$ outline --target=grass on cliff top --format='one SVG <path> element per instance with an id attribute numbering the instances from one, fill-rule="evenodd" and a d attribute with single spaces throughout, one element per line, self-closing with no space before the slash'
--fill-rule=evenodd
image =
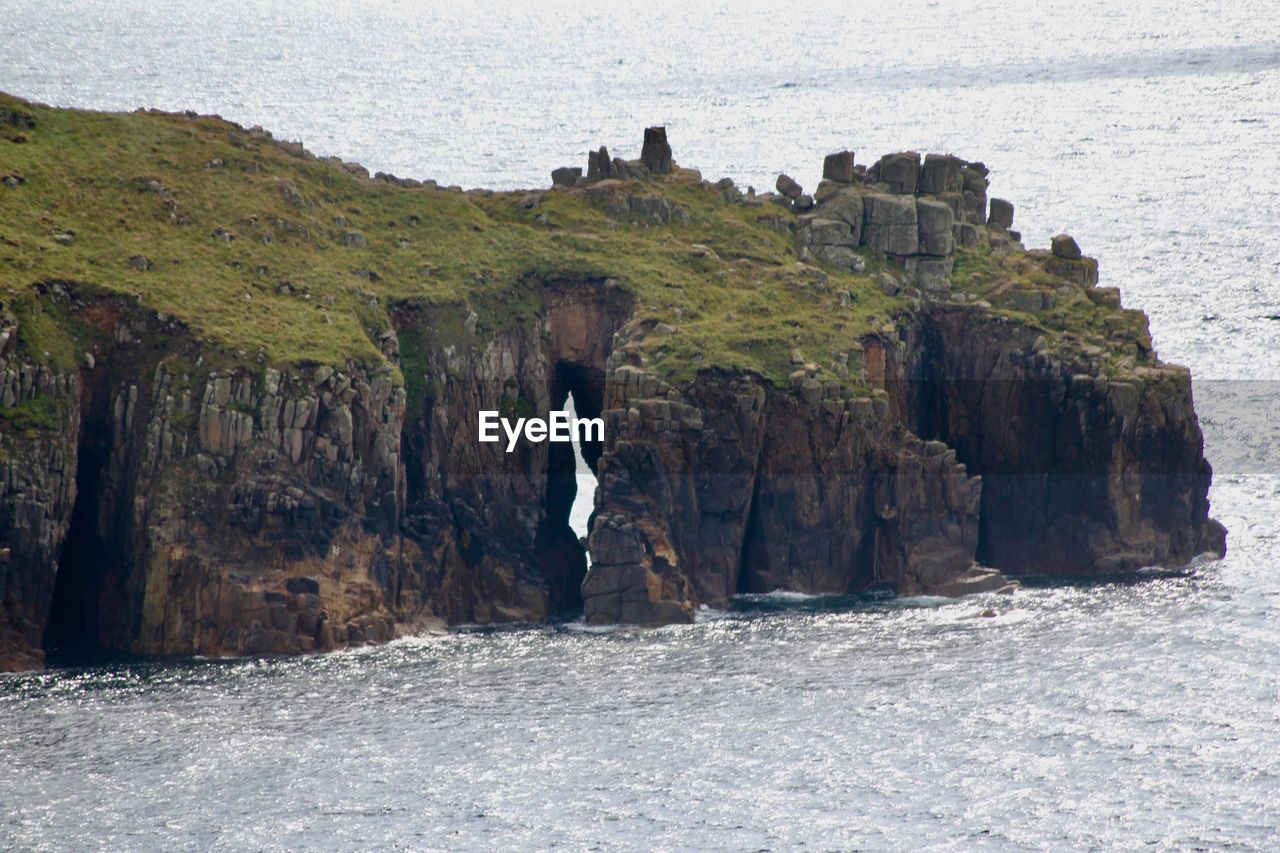
<path id="1" fill-rule="evenodd" d="M 727 204 L 688 175 L 620 185 L 615 192 L 662 196 L 690 212 L 690 224 L 649 227 L 609 219 L 601 200 L 582 190 L 493 193 L 407 187 L 358 175 L 335 160 L 316 160 L 299 147 L 212 117 L 140 112 L 121 114 L 48 108 L 0 94 L 0 174 L 21 181 L 16 187 L 0 184 L 0 296 L 6 312 L 17 316 L 27 357 L 64 366 L 77 357 L 76 331 L 32 293 L 36 282 L 70 281 L 80 289 L 120 295 L 188 324 L 198 338 L 241 359 L 261 358 L 278 365 L 380 363 L 376 337 L 389 326 L 388 305 L 404 301 L 456 310 L 459 325 L 471 309 L 480 315 L 480 335 L 531 318 L 542 302 L 539 281 L 611 278 L 636 296 L 639 317 L 675 327 L 674 334 L 653 333 L 642 346 L 658 372 L 684 378 L 703 368 L 750 370 L 782 383 L 791 369 L 787 354 L 796 346 L 822 365 L 902 310 L 904 303 L 884 296 L 870 279 L 798 265 L 790 239 L 766 221 L 792 215 L 774 206 Z M 839 289 L 854 295 L 847 308 L 836 308 Z"/>
<path id="2" fill-rule="evenodd" d="M 1118 309 L 1102 297 L 1102 291 L 1073 285 L 1045 268 L 1043 259 L 1031 253 L 996 251 L 985 241 L 974 247 L 957 248 L 952 278 L 952 291 L 966 294 L 972 300 L 990 300 L 995 313 L 1040 329 L 1049 344 L 1073 352 L 1097 350 L 1098 366 L 1110 375 L 1148 359 L 1152 349 L 1147 319 L 1143 311 Z M 1034 312 L 1018 310 L 1001 303 L 1010 291 L 1052 292 L 1054 298 L 1052 307 Z"/>

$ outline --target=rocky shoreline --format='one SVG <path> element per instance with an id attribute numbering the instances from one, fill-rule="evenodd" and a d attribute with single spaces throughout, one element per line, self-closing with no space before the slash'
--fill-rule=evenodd
<path id="1" fill-rule="evenodd" d="M 592 152 L 586 169 L 557 168 L 552 191 L 512 195 L 537 228 L 563 204 L 601 212 L 605 238 L 698 224 L 702 204 L 748 213 L 782 240 L 804 295 L 832 319 L 857 312 L 864 284 L 894 305 L 890 321 L 858 332 L 852 346 L 830 354 L 783 351 L 782 380 L 712 361 L 683 376 L 661 358 L 684 331 L 679 312 L 655 317 L 651 298 L 601 271 L 536 265 L 518 279 L 529 305 L 482 317 L 473 305 L 373 297 L 384 324 L 369 334 L 377 355 L 329 363 L 279 363 L 219 347 L 180 318 L 82 278 L 54 279 L 3 268 L 10 295 L 29 289 L 40 315 L 5 309 L 0 363 L 0 670 L 39 668 L 45 647 L 79 645 L 144 655 L 298 654 L 376 642 L 446 624 L 542 621 L 579 613 L 590 624 L 682 622 L 743 592 L 846 593 L 884 585 L 907 595 L 1003 590 L 1020 573 L 1074 575 L 1183 564 L 1201 552 L 1224 553 L 1226 531 L 1209 517 L 1209 478 L 1187 370 L 1158 361 L 1140 312 L 1121 310 L 1117 290 L 1098 287 L 1098 265 L 1062 234 L 1048 250 L 1024 250 L 1009 203 L 987 197 L 987 168 L 949 155 L 892 154 L 863 167 L 849 151 L 827 157 L 823 182 L 811 196 L 784 174 L 774 194 L 756 194 L 676 166 L 664 129 L 649 128 L 638 161 Z M 580 415 L 606 419 L 605 441 L 583 449 L 600 482 L 586 551 L 568 528 L 575 458 L 567 445 L 523 444 L 513 454 L 478 441 L 476 411 L 521 409 L 546 416 L 572 393 Z M 309 170 L 410 193 L 474 197 L 318 160 L 296 151 Z M 41 358 L 30 332 L 52 321 L 75 337 L 75 362 Z M 23 145 L 40 145 L 40 113 L 7 107 L 5 122 L 22 129 Z M 690 263 L 734 264 L 725 245 L 686 243 Z M 336 250 L 361 247 L 344 214 Z M 26 175 L 8 174 L 4 194 L 28 191 Z M 724 271 L 707 273 L 705 288 L 719 287 Z M 754 235 L 736 248 L 748 258 Z"/>

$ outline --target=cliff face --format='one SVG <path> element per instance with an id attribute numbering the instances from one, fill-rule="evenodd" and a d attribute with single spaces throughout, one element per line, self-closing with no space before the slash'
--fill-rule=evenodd
<path id="1" fill-rule="evenodd" d="M 385 571 L 405 497 L 398 451 L 404 396 L 386 371 L 340 373 L 327 368 L 290 374 L 202 368 L 199 350 L 179 325 L 141 316 L 135 307 L 109 299 L 80 299 L 65 289 L 56 302 L 91 327 L 98 342 L 89 366 L 50 379 L 52 387 L 71 389 L 55 399 L 66 425 L 45 433 L 61 440 L 17 442 L 5 449 L 13 470 L 58 473 L 48 483 L 12 484 L 3 497 L 4 510 L 16 517 L 30 506 L 39 524 L 8 525 L 10 575 L 28 579 L 29 596 L 6 595 L 6 605 L 29 605 L 22 624 L 27 652 L 37 657 L 42 638 L 51 646 L 103 648 L 142 654 L 234 654 L 273 651 L 298 652 L 393 635 L 378 579 Z M 53 500 L 31 501 L 49 489 Z"/>
<path id="2" fill-rule="evenodd" d="M 182 327 L 155 323 L 126 304 L 62 292 L 63 308 L 95 326 L 99 343 L 91 367 L 65 374 L 13 367 L 14 410 L 35 396 L 57 400 L 61 421 L 28 437 L 6 434 L 6 480 L 0 498 L 6 552 L 4 661 L 10 669 L 39 665 L 44 645 L 156 655 L 298 653 L 379 641 L 436 624 L 543 620 L 579 609 L 586 553 L 568 527 L 575 465 L 570 446 L 528 443 L 512 453 L 477 440 L 477 410 L 549 412 L 575 391 L 585 415 L 600 406 L 606 348 L 630 301 L 623 292 L 586 282 L 570 297 L 552 285 L 536 324 L 506 329 L 482 343 L 445 344 L 436 335 L 441 318 L 431 311 L 406 307 L 396 313 L 401 335 L 389 332 L 381 339 L 391 364 L 398 364 L 401 336 L 414 352 L 418 397 L 411 408 L 389 369 L 211 369 Z"/>
<path id="3" fill-rule="evenodd" d="M 61 545 L 66 535 L 76 497 L 76 455 L 80 412 L 77 403 L 81 389 L 79 375 L 58 373 L 10 358 L 0 358 L 0 374 L 4 382 L 2 403 L 7 414 L 2 445 L 0 488 L 0 623 L 0 671 L 37 668 L 43 663 L 43 641 Z M 35 426 L 27 424 L 11 414 L 35 409 L 37 399 L 45 403 L 43 414 L 53 416 Z M 5 330 L 6 345 L 13 331 L 11 326 Z"/>
<path id="4" fill-rule="evenodd" d="M 896 154 L 863 168 L 846 152 L 828 158 L 825 180 L 812 197 L 783 175 L 777 195 L 756 196 L 673 165 L 664 132 L 651 128 L 640 161 L 592 153 L 589 174 L 560 168 L 552 193 L 459 193 L 317 160 L 262 133 L 195 116 L 100 116 L 8 102 L 28 116 L 23 172 L 5 183 L 6 201 L 64 215 L 76 196 L 77 132 L 150 132 L 199 166 L 182 171 L 151 158 L 77 216 L 119 204 L 119 216 L 31 232 L 5 213 L 4 323 L 0 338 L 0 670 L 39 667 L 45 648 L 159 655 L 301 653 L 387 639 L 444 624 L 538 621 L 581 613 L 588 623 L 679 623 L 742 592 L 848 593 L 882 585 L 908 595 L 1011 589 L 1005 574 L 1072 574 L 1180 564 L 1202 551 L 1223 552 L 1225 531 L 1208 517 L 1208 479 L 1187 371 L 1158 362 L 1140 312 L 1124 311 L 1068 237 L 1044 252 L 1023 250 L 1007 202 L 987 200 L 987 169 L 955 158 Z M 605 440 L 583 448 L 600 481 L 586 549 L 568 527 L 576 460 L 567 443 L 480 443 L 477 412 L 547 416 L 572 394 L 579 415 L 606 419 Z M 148 235 L 146 248 L 119 247 L 111 229 L 131 220 Z"/>
<path id="5" fill-rule="evenodd" d="M 849 593 L 882 583 L 906 593 L 976 591 L 1005 585 L 999 573 L 972 571 L 981 485 L 945 446 L 914 437 L 892 416 L 886 396 L 841 399 L 833 383 L 802 395 L 784 393 L 748 379 L 703 381 L 681 392 L 625 365 L 610 372 L 608 439 L 600 466 L 597 516 L 589 538 L 593 565 L 583 588 L 588 622 L 658 623 L 690 620 L 697 606 L 723 607 L 734 593 L 784 589 L 807 593 Z"/>
<path id="6" fill-rule="evenodd" d="M 917 380 L 902 385 L 913 429 L 953 446 L 959 458 L 984 476 L 980 544 L 977 556 L 983 563 L 1017 574 L 1078 574 L 1132 570 L 1145 566 L 1181 564 L 1195 554 L 1225 551 L 1225 530 L 1208 516 L 1207 491 L 1212 477 L 1192 403 L 1190 374 L 1185 368 L 1154 363 L 1106 373 L 1084 352 L 1069 356 L 1048 352 L 1038 331 L 985 314 L 941 304 L 925 312 L 923 357 L 915 367 Z"/>

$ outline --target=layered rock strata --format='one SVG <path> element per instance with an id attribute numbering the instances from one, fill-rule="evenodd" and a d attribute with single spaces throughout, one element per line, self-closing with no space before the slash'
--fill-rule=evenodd
<path id="1" fill-rule="evenodd" d="M 646 347 L 679 329 L 656 321 L 625 283 L 586 270 L 541 266 L 518 284 L 529 316 L 496 325 L 465 305 L 396 301 L 378 338 L 379 360 L 274 367 L 200 339 L 183 323 L 124 298 L 64 284 L 39 284 L 40 303 L 80 331 L 84 355 L 75 365 L 38 363 L 14 344 L 28 321 L 6 316 L 0 357 L 0 669 L 39 667 L 45 648 L 87 647 L 146 655 L 301 653 L 377 641 L 440 624 L 536 621 L 581 613 L 588 623 L 672 624 L 745 592 L 852 593 L 874 587 L 949 595 L 1006 588 L 1006 574 L 1075 574 L 1184 563 L 1199 552 L 1223 552 L 1225 531 L 1207 516 L 1209 479 L 1187 371 L 1156 360 L 1144 328 L 1105 353 L 1068 334 L 1049 342 L 1038 314 L 1081 293 L 1127 323 L 1114 291 L 1097 287 L 1097 265 L 1063 234 L 1044 252 L 1023 252 L 1008 203 L 987 199 L 987 168 L 949 155 L 894 154 L 862 167 L 848 151 L 826 158 L 823 182 L 811 198 L 792 180 L 778 179 L 779 196 L 759 196 L 676 167 L 663 129 L 650 128 L 638 161 L 592 151 L 586 169 L 557 169 L 554 189 L 602 209 L 616 229 L 695 227 L 697 214 L 662 189 L 667 180 L 726 205 L 778 209 L 759 221 L 784 234 L 812 286 L 878 265 L 885 295 L 903 300 L 895 321 L 867 333 L 827 368 L 793 351 L 788 381 L 708 363 L 683 380 L 653 368 Z M 600 481 L 586 549 L 568 528 L 575 459 L 566 444 L 522 444 L 513 452 L 478 441 L 477 411 L 546 416 L 572 393 L 579 414 L 606 419 L 605 441 L 583 448 Z M 952 279 L 976 259 L 1026 271 L 1025 284 L 994 281 L 981 293 L 956 290 Z M 851 310 L 852 293 L 826 290 L 834 310 Z"/>

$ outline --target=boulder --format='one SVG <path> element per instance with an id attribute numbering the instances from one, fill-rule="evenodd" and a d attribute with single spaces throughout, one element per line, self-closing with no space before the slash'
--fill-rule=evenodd
<path id="1" fill-rule="evenodd" d="M 793 206 L 796 211 L 804 211 L 811 210 L 815 205 L 813 197 L 803 193 L 793 199 Z"/>
<path id="2" fill-rule="evenodd" d="M 1067 280 L 1081 287 L 1094 287 L 1099 281 L 1097 260 L 1089 257 L 1083 257 L 1072 259 L 1051 255 L 1044 260 L 1046 270 Z"/>
<path id="3" fill-rule="evenodd" d="M 780 174 L 777 179 L 775 186 L 779 193 L 790 199 L 795 199 L 801 196 L 803 192 L 803 188 L 794 180 L 786 174 Z"/>
<path id="4" fill-rule="evenodd" d="M 826 263 L 842 271 L 857 273 L 865 271 L 865 260 L 853 250 L 857 241 L 854 231 L 849 224 L 841 220 L 812 217 L 803 217 L 797 236 L 798 251 L 801 260 L 808 262 L 816 260 Z"/>
<path id="5" fill-rule="evenodd" d="M 743 193 L 736 186 L 734 182 L 731 178 L 726 177 L 716 182 L 713 186 L 719 193 L 726 203 L 732 203 L 741 202 L 743 198 Z"/>
<path id="6" fill-rule="evenodd" d="M 824 180 L 828 180 L 844 184 L 853 184 L 854 153 L 850 151 L 842 151 L 825 156 L 824 160 L 823 175 Z"/>
<path id="7" fill-rule="evenodd" d="M 612 162 L 607 147 L 602 145 L 598 151 L 588 152 L 588 167 L 587 180 L 591 182 L 613 178 Z"/>
<path id="8" fill-rule="evenodd" d="M 849 225 L 843 221 L 823 218 L 815 218 L 805 223 L 802 233 L 807 234 L 807 242 L 811 245 L 840 245 L 852 247 L 856 245 L 856 241 L 853 237 Z"/>
<path id="9" fill-rule="evenodd" d="M 990 210 L 987 225 L 996 226 L 1005 230 L 1011 229 L 1013 224 L 1014 206 L 1008 201 L 993 197 L 990 201 Z"/>
<path id="10" fill-rule="evenodd" d="M 869 248 L 890 254 L 903 255 L 914 255 L 918 250 L 918 230 L 915 198 L 876 193 L 867 195 L 864 199 L 864 217 L 861 244 Z"/>
<path id="11" fill-rule="evenodd" d="M 561 167 L 552 171 L 552 178 L 553 186 L 559 186 L 570 187 L 575 185 L 582 176 L 582 171 L 580 167 Z"/>
<path id="12" fill-rule="evenodd" d="M 921 169 L 917 192 L 923 194 L 940 195 L 944 193 L 959 193 L 963 191 L 964 185 L 962 173 L 963 161 L 951 155 L 927 154 Z"/>
<path id="13" fill-rule="evenodd" d="M 953 225 L 953 240 L 956 245 L 962 247 L 971 247 L 977 245 L 978 241 L 978 233 L 976 227 L 972 224 L 968 222 L 958 222 Z"/>
<path id="14" fill-rule="evenodd" d="M 954 240 L 952 230 L 954 219 L 953 211 L 948 205 L 940 201 L 918 198 L 916 202 L 916 214 L 918 226 L 918 251 L 923 254 L 939 256 L 950 255 L 954 249 Z"/>
<path id="15" fill-rule="evenodd" d="M 1064 259 L 1073 260 L 1077 260 L 1081 258 L 1082 254 L 1077 242 L 1070 236 L 1064 233 L 1060 233 L 1052 237 L 1051 244 L 1051 249 L 1053 256 Z"/>
<path id="16" fill-rule="evenodd" d="M 961 168 L 962 188 L 962 208 L 957 218 L 977 226 L 983 226 L 987 220 L 987 207 L 988 169 L 981 163 L 967 163 Z"/>
<path id="17" fill-rule="evenodd" d="M 950 288 L 950 277 L 953 266 L 953 257 L 937 257 L 925 255 L 917 255 L 907 259 L 905 264 L 907 273 L 921 290 L 932 293 L 946 293 Z"/>
<path id="18" fill-rule="evenodd" d="M 911 195 L 916 193 L 920 169 L 920 155 L 914 152 L 904 152 L 883 156 L 873 167 L 870 174 L 873 183 L 886 183 L 889 193 Z"/>
<path id="19" fill-rule="evenodd" d="M 672 149 L 668 143 L 665 127 L 648 127 L 644 133 L 644 141 L 640 159 L 647 171 L 653 174 L 664 174 L 672 172 Z"/>
<path id="20" fill-rule="evenodd" d="M 648 175 L 648 171 L 641 160 L 626 160 L 616 156 L 611 163 L 612 177 L 616 179 L 643 179 Z"/>
<path id="21" fill-rule="evenodd" d="M 837 269 L 847 272 L 858 274 L 865 272 L 866 266 L 865 260 L 850 247 L 845 245 L 818 245 L 813 247 L 807 256 L 824 262 Z"/>
<path id="22" fill-rule="evenodd" d="M 819 206 L 819 214 L 822 218 L 842 221 L 850 227 L 852 236 L 852 245 L 856 245 L 860 242 L 864 213 L 864 207 L 863 196 L 854 189 L 841 189 L 825 198 Z"/>

